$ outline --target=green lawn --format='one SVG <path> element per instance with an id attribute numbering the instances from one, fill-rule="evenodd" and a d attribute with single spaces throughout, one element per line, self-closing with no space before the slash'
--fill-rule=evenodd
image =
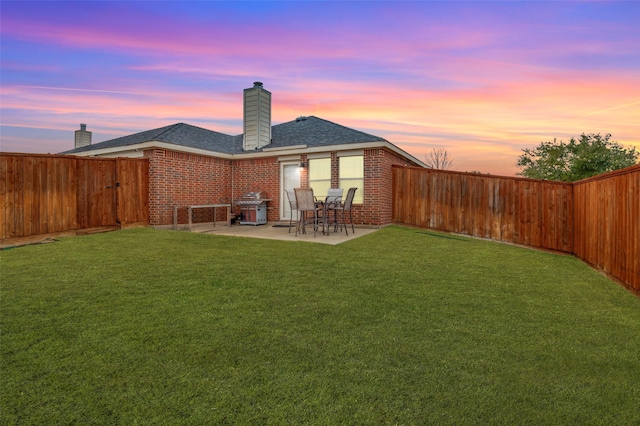
<path id="1" fill-rule="evenodd" d="M 0 424 L 399 424 L 640 424 L 640 299 L 572 257 L 416 229 L 390 227 L 337 246 L 139 229 L 62 239 L 58 242 L 1 251 Z"/>

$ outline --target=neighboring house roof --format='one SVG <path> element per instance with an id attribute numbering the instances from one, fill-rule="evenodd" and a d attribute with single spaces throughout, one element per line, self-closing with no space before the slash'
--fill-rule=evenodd
<path id="1" fill-rule="evenodd" d="M 125 147 L 148 142 L 162 142 L 179 146 L 193 148 L 220 153 L 231 154 L 237 154 L 248 153 L 242 149 L 243 135 L 232 136 L 183 123 L 179 123 L 110 140 L 66 151 L 62 154 L 71 154 L 84 153 L 101 149 Z M 293 147 L 294 146 L 318 147 L 373 142 L 388 142 L 384 139 L 316 117 L 301 117 L 292 121 L 272 126 L 272 142 L 264 147 L 250 152 L 259 152 L 264 149 Z"/>

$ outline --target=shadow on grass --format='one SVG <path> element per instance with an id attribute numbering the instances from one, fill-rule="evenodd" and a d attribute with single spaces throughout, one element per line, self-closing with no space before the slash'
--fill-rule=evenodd
<path id="1" fill-rule="evenodd" d="M 470 238 L 468 237 L 464 237 L 446 234 L 442 234 L 434 233 L 426 231 L 415 231 L 415 233 L 423 235 L 454 240 L 466 242 L 470 242 Z"/>

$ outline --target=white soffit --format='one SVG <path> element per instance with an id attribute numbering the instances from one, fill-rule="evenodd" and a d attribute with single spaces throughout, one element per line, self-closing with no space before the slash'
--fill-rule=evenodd
<path id="1" fill-rule="evenodd" d="M 331 152 L 325 152 L 321 153 L 312 153 L 307 155 L 307 159 L 311 160 L 312 159 L 319 159 L 330 158 L 331 156 Z"/>
<path id="2" fill-rule="evenodd" d="M 233 159 L 233 155 L 195 148 L 182 146 L 164 142 L 151 141 L 138 144 L 116 147 L 112 147 L 76 153 L 72 154 L 79 156 L 99 156 L 103 157 L 123 155 L 127 152 L 134 151 L 142 152 L 144 150 L 155 148 L 165 149 L 172 151 L 183 152 L 212 157 L 213 156 L 226 159 Z"/>
<path id="3" fill-rule="evenodd" d="M 330 152 L 336 152 L 338 157 L 343 156 L 363 155 L 365 149 L 380 148 L 386 148 L 414 162 L 423 167 L 427 167 L 424 163 L 396 146 L 386 141 L 369 142 L 345 145 L 333 145 L 309 148 L 305 145 L 277 148 L 266 148 L 261 151 L 236 154 L 230 154 L 155 141 L 151 141 L 138 144 L 93 150 L 72 154 L 79 156 L 131 156 L 127 153 L 136 152 L 141 152 L 146 149 L 157 148 L 212 157 L 216 157 L 230 160 L 272 157 L 276 154 L 280 154 L 278 158 L 292 157 L 307 154 L 308 158 L 326 158 Z"/>
<path id="4" fill-rule="evenodd" d="M 299 155 L 290 155 L 286 156 L 280 156 L 277 158 L 278 162 L 291 162 L 295 161 L 298 162 L 301 160 L 301 156 Z"/>
<path id="5" fill-rule="evenodd" d="M 359 149 L 361 150 L 355 150 L 341 151 L 337 152 L 337 156 L 339 157 L 354 156 L 360 156 L 364 155 L 364 149 Z"/>

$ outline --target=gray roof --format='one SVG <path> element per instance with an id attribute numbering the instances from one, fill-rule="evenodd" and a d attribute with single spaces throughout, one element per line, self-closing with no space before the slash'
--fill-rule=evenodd
<path id="1" fill-rule="evenodd" d="M 314 116 L 302 117 L 293 121 L 276 125 L 272 127 L 272 143 L 266 147 L 275 148 L 296 145 L 306 145 L 309 147 L 315 147 L 370 142 L 385 142 L 385 139 L 334 123 Z"/>
<path id="2" fill-rule="evenodd" d="M 163 142 L 186 147 L 190 147 L 226 153 L 234 153 L 235 137 L 217 132 L 182 123 L 175 124 L 122 137 L 113 139 L 63 152 L 62 154 L 71 154 L 90 151 L 99 149 L 123 147 L 153 141 Z"/>
<path id="3" fill-rule="evenodd" d="M 230 154 L 240 154 L 245 152 L 242 148 L 243 135 L 233 136 L 182 123 L 172 125 L 110 140 L 63 152 L 62 154 L 72 154 L 100 149 L 123 147 L 152 141 L 163 142 L 180 146 L 200 149 L 214 152 Z M 263 148 L 285 148 L 289 146 L 304 145 L 308 147 L 317 147 L 372 142 L 386 142 L 385 139 L 350 128 L 313 116 L 297 118 L 296 120 L 272 126 L 272 142 Z"/>

